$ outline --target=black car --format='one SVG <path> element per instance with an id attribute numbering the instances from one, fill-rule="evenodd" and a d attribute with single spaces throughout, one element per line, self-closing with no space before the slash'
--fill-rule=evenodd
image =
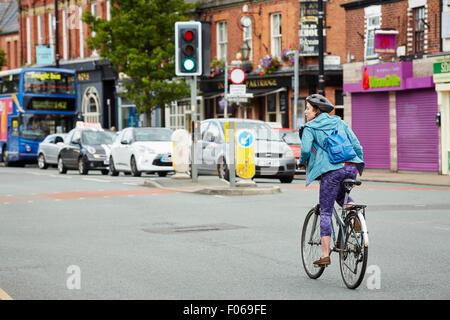
<path id="1" fill-rule="evenodd" d="M 65 174 L 68 169 L 78 170 L 80 174 L 86 175 L 89 170 L 100 170 L 104 175 L 108 174 L 109 170 L 110 145 L 113 143 L 117 135 L 115 132 L 94 128 L 77 128 L 70 131 L 65 139 L 65 143 L 60 150 L 58 156 L 58 173 Z"/>

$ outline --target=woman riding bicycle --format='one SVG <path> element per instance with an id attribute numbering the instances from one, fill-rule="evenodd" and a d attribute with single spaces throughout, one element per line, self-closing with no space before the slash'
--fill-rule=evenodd
<path id="1" fill-rule="evenodd" d="M 358 169 L 360 175 L 364 166 L 362 148 L 356 136 L 346 123 L 337 116 L 330 116 L 329 114 L 334 108 L 330 101 L 320 94 L 313 94 L 306 98 L 306 108 L 305 113 L 307 122 L 300 130 L 302 144 L 301 153 L 299 161 L 302 166 L 306 166 L 306 186 L 316 179 L 320 177 L 320 231 L 322 251 L 322 255 L 319 260 L 315 261 L 314 265 L 321 267 L 326 266 L 330 264 L 331 219 L 335 200 L 341 207 L 344 202 L 345 190 L 341 183 L 345 179 L 356 179 Z M 331 163 L 327 152 L 324 148 L 325 140 L 336 128 L 340 134 L 346 135 L 352 145 L 355 152 L 356 156 L 344 163 Z M 353 204 L 353 200 L 349 197 L 348 204 Z"/>

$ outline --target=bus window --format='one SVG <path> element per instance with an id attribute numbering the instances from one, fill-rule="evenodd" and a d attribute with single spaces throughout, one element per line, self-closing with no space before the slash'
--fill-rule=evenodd
<path id="1" fill-rule="evenodd" d="M 19 120 L 20 124 L 19 129 L 19 133 L 22 138 L 39 140 L 43 139 L 50 134 L 58 133 L 56 131 L 62 131 L 66 132 L 72 128 L 73 119 L 70 116 L 53 114 L 21 114 Z"/>
<path id="2" fill-rule="evenodd" d="M 73 74 L 57 72 L 43 71 L 29 71 L 24 74 L 24 93 L 45 94 L 60 94 L 75 95 L 75 79 Z"/>
<path id="3" fill-rule="evenodd" d="M 19 89 L 19 83 L 20 77 L 19 73 L 14 75 L 10 75 L 4 76 L 0 78 L 0 94 L 5 94 L 18 93 Z"/>

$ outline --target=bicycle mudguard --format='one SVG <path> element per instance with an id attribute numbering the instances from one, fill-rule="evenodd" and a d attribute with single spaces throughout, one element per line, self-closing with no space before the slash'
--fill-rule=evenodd
<path id="1" fill-rule="evenodd" d="M 364 216 L 362 212 L 358 212 L 358 216 L 361 226 L 361 232 L 362 230 L 365 246 L 366 247 L 370 246 L 369 245 L 369 239 L 368 234 L 367 227 Z"/>

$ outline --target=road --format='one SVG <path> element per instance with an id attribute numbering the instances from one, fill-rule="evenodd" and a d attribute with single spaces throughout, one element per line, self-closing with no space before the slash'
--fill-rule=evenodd
<path id="1" fill-rule="evenodd" d="M 162 190 L 143 186 L 143 180 L 152 176 L 134 177 L 121 175 L 117 177 L 103 176 L 95 171 L 81 177 L 75 170 L 61 176 L 54 167 L 44 170 L 28 166 L 24 168 L 0 168 L 0 298 L 29 299 L 289 299 L 449 299 L 450 275 L 448 250 L 450 242 L 450 188 L 445 188 L 368 182 L 353 191 L 354 200 L 368 205 L 367 219 L 370 239 L 368 266 L 371 271 L 357 290 L 347 290 L 341 278 L 337 254 L 331 256 L 331 265 L 318 280 L 310 280 L 303 270 L 300 257 L 300 231 L 307 211 L 318 200 L 318 184 L 305 188 L 303 179 L 297 179 L 291 184 L 279 184 L 278 180 L 255 180 L 261 184 L 276 184 L 282 187 L 282 194 L 238 197 L 211 196 Z"/>

